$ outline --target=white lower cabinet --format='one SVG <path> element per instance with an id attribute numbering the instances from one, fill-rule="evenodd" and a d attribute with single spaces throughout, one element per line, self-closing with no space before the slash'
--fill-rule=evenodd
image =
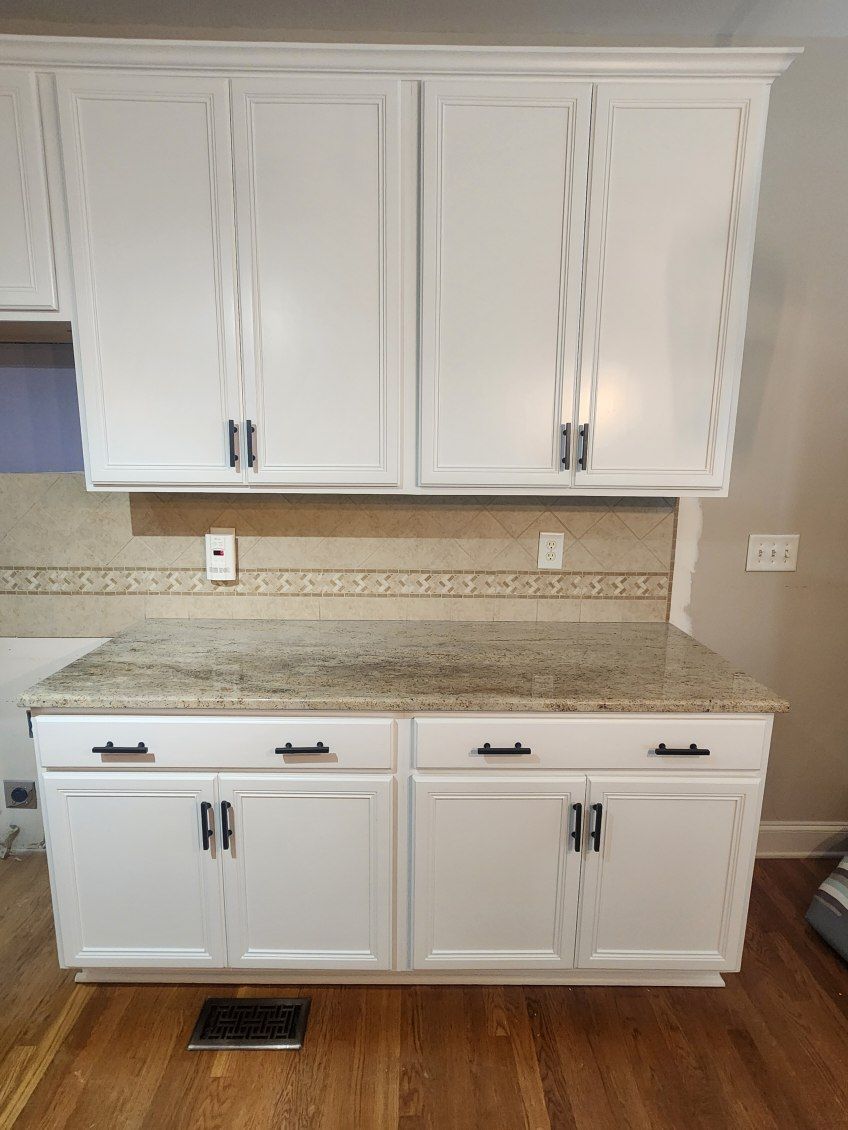
<path id="1" fill-rule="evenodd" d="M 414 968 L 569 968 L 573 966 L 580 856 L 572 833 L 585 792 L 585 776 L 559 776 L 556 781 L 528 776 L 415 777 L 414 895 Z"/>
<path id="2" fill-rule="evenodd" d="M 706 775 L 698 776 L 613 776 L 589 778 L 590 840 L 584 862 L 580 904 L 578 967 L 723 970 L 739 968 L 759 815 L 759 780 Z"/>
<path id="3" fill-rule="evenodd" d="M 391 967 L 392 794 L 393 782 L 391 776 L 220 775 L 221 837 L 229 827 L 228 846 L 222 850 L 230 966 L 259 968 L 328 968 L 385 970 Z"/>
<path id="4" fill-rule="evenodd" d="M 214 968 L 226 965 L 223 895 L 220 871 L 212 842 L 204 851 L 201 815 L 211 816 L 215 798 L 215 774 L 187 774 L 98 772 L 45 774 L 41 792 L 46 813 L 60 952 L 64 965 L 82 967 L 121 967 Z"/>
<path id="5" fill-rule="evenodd" d="M 238 978 L 296 971 L 325 979 L 443 980 L 533 978 L 554 983 L 718 983 L 718 973 L 740 968 L 771 720 L 672 716 L 539 719 L 524 716 L 500 727 L 498 718 L 391 719 L 391 737 L 380 729 L 388 719 L 347 716 L 255 720 L 208 739 L 207 764 L 193 767 L 202 745 L 199 727 L 213 718 L 156 718 L 100 718 L 34 718 L 61 964 L 90 970 L 89 979 L 155 969 L 171 975 L 237 972 Z M 138 738 L 145 738 L 144 761 L 86 769 L 89 749 L 108 757 L 139 756 Z M 268 744 L 290 740 L 297 765 L 273 754 L 274 772 L 264 768 Z M 77 764 L 67 768 L 56 760 L 62 751 Z M 606 747 L 608 768 L 593 769 Z"/>

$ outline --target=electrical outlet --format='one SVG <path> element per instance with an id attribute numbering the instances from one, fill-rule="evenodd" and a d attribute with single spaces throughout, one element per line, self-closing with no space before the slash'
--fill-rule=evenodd
<path id="1" fill-rule="evenodd" d="M 767 535 L 749 534 L 746 571 L 796 571 L 800 535 Z"/>
<path id="2" fill-rule="evenodd" d="M 37 797 L 35 789 L 35 782 L 31 780 L 4 780 L 4 801 L 7 809 L 33 809 L 37 808 Z"/>
<path id="3" fill-rule="evenodd" d="M 539 534 L 538 569 L 558 570 L 563 568 L 564 533 L 543 533 Z"/>

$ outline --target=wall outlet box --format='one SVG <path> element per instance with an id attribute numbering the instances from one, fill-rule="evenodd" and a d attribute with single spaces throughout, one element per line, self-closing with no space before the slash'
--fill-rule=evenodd
<path id="1" fill-rule="evenodd" d="M 235 529 L 220 529 L 213 528 L 205 535 L 206 549 L 206 574 L 208 579 L 212 581 L 233 581 L 237 579 L 236 547 Z"/>
<path id="2" fill-rule="evenodd" d="M 749 534 L 746 571 L 796 571 L 800 534 L 784 535 L 771 535 Z"/>
<path id="3" fill-rule="evenodd" d="M 35 782 L 31 780 L 4 780 L 3 784 L 5 808 L 10 809 L 16 808 L 23 809 L 37 809 L 37 796 L 35 788 Z"/>
<path id="4" fill-rule="evenodd" d="M 538 569 L 560 570 L 563 566 L 564 538 L 564 533 L 547 533 L 541 532 L 539 536 L 538 559 Z"/>

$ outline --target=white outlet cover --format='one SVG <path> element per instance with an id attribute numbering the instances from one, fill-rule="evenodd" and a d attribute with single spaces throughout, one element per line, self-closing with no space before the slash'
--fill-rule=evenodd
<path id="1" fill-rule="evenodd" d="M 771 572 L 796 571 L 800 535 L 796 534 L 749 534 L 746 571 L 766 571 Z"/>
<path id="2" fill-rule="evenodd" d="M 539 536 L 538 558 L 537 563 L 539 569 L 556 570 L 561 570 L 563 566 L 564 538 L 564 533 L 547 533 L 541 532 Z"/>

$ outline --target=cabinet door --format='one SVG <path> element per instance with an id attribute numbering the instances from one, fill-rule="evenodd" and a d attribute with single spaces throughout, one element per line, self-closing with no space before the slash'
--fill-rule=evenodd
<path id="1" fill-rule="evenodd" d="M 603 806 L 599 851 L 587 848 L 581 889 L 578 963 L 580 967 L 732 970 L 738 968 L 741 956 L 760 807 L 758 780 L 707 775 L 696 777 L 643 775 L 590 778 L 590 804 Z M 592 808 L 589 813 L 594 829 L 599 814 Z"/>
<path id="2" fill-rule="evenodd" d="M 423 483 L 567 487 L 570 475 L 561 458 L 561 426 L 572 418 L 579 310 L 591 92 L 589 83 L 470 80 L 428 80 L 424 84 L 422 224 L 421 429 L 420 479 Z"/>
<path id="3" fill-rule="evenodd" d="M 93 483 L 235 484 L 243 478 L 239 469 L 230 465 L 228 420 L 242 417 L 236 346 L 234 231 L 227 81 L 204 76 L 185 78 L 146 74 L 67 72 L 57 78 L 77 307 L 77 362 L 81 370 L 90 473 Z"/>
<path id="4" fill-rule="evenodd" d="M 399 81 L 328 76 L 319 79 L 303 76 L 240 80 L 233 83 L 235 166 L 238 212 L 239 264 L 248 416 L 256 427 L 256 463 L 250 481 L 286 484 L 397 484 L 399 471 L 400 265 Z"/>
<path id="5" fill-rule="evenodd" d="M 253 776 L 220 775 L 220 795 L 233 833 L 223 859 L 230 967 L 277 968 L 389 969 L 391 965 L 392 777 L 384 776 L 258 774 Z"/>
<path id="6" fill-rule="evenodd" d="M 57 302 L 48 194 L 36 79 L 33 73 L 10 67 L 0 68 L 0 313 L 24 310 L 57 310 Z"/>
<path id="7" fill-rule="evenodd" d="M 201 804 L 209 804 L 209 818 L 214 820 L 215 778 L 212 774 L 96 773 L 46 773 L 42 779 L 61 958 L 64 966 L 136 968 L 219 968 L 225 965 L 222 886 L 214 839 L 205 851 L 203 845 Z"/>
<path id="8" fill-rule="evenodd" d="M 580 425 L 588 425 L 584 469 L 576 473 L 577 486 L 696 488 L 722 488 L 729 463 L 744 336 L 768 90 L 762 83 L 647 83 L 601 84 L 598 88 L 590 186 L 580 387 Z"/>
<path id="9" fill-rule="evenodd" d="M 586 780 L 583 775 L 542 779 L 502 774 L 463 778 L 455 776 L 415 777 L 414 886 L 414 968 L 494 969 L 515 968 L 569 968 L 573 966 L 580 856 L 573 835 L 576 803 L 583 803 Z"/>

